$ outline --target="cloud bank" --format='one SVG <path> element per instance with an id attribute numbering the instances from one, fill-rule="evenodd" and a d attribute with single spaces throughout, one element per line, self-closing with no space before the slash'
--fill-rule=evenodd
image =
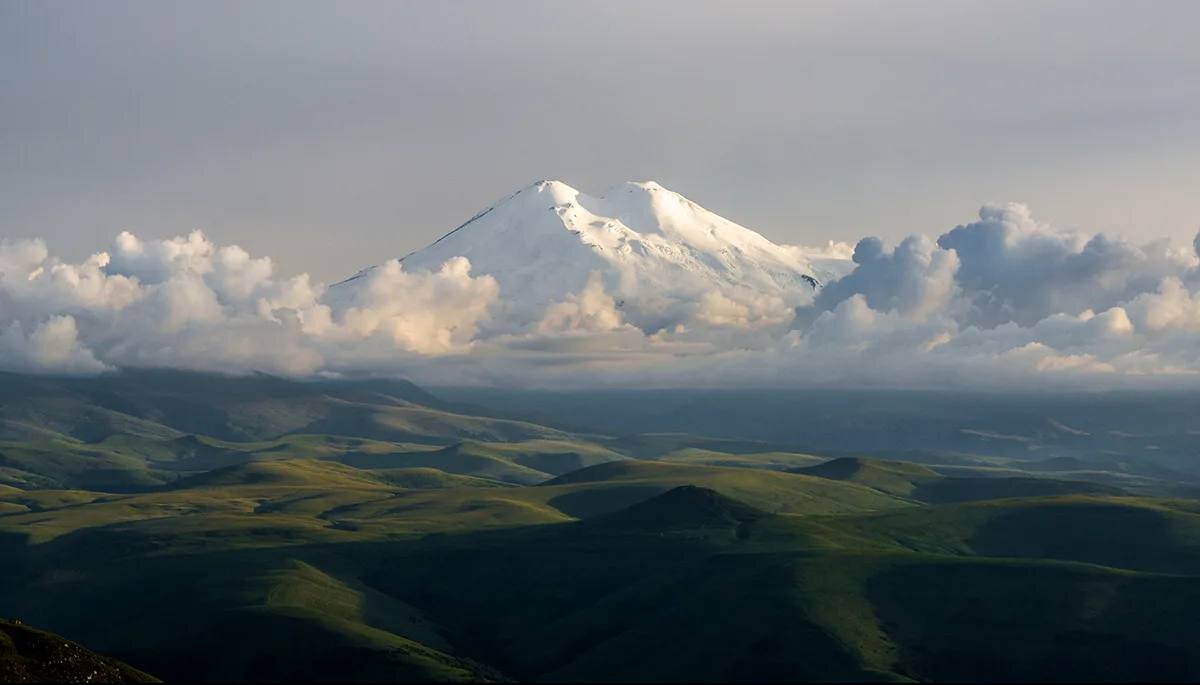
<path id="1" fill-rule="evenodd" d="M 1200 386 L 1200 241 L 1182 248 L 1161 240 L 1140 245 L 1099 233 L 1060 229 L 1037 221 L 1024 204 L 985 205 L 977 219 L 932 238 L 914 234 L 893 247 L 871 236 L 852 247 L 832 243 L 823 259 L 853 259 L 844 277 L 827 283 L 810 304 L 796 309 L 775 297 L 746 288 L 720 288 L 668 306 L 687 314 L 668 329 L 646 331 L 634 326 L 596 273 L 579 292 L 565 292 L 536 321 L 516 332 L 502 320 L 504 294 L 493 277 L 472 274 L 470 261 L 456 256 L 432 271 L 409 271 L 396 259 L 361 274 L 353 288 L 330 289 L 304 275 L 280 277 L 271 258 L 252 256 L 239 247 L 215 245 L 199 232 L 166 240 L 144 241 L 127 232 L 80 264 L 54 258 L 41 240 L 0 240 L 0 370 L 91 375 L 126 367 L 165 367 L 238 373 L 260 371 L 288 375 L 404 375 L 420 382 L 541 385 L 786 386 L 1065 388 Z"/>

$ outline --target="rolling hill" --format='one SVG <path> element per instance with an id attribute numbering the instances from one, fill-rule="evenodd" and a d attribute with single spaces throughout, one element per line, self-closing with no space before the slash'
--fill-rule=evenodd
<path id="1" fill-rule="evenodd" d="M 661 432 L 602 436 L 475 414 L 409 386 L 377 382 L 300 383 L 267 377 L 230 378 L 131 372 L 106 391 L 97 379 L 22 379 L 0 390 L 5 436 L 0 451 L 0 610 L 171 680 L 556 681 L 1034 680 L 1188 680 L 1200 677 L 1200 643 L 1189 626 L 1200 607 L 1200 500 L 1168 471 L 1107 457 L 1020 459 L 1000 455 L 935 452 L 915 454 L 923 463 L 861 455 L 819 454 L 795 444 Z"/>

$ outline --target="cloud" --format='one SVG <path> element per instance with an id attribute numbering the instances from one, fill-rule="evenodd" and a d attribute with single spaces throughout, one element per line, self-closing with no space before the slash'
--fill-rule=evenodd
<path id="1" fill-rule="evenodd" d="M 0 369 L 89 375 L 127 366 L 173 367 L 231 372 L 265 371 L 295 376 L 379 374 L 408 376 L 420 382 L 582 386 L 656 385 L 1043 388 L 1151 387 L 1200 385 L 1200 243 L 1177 249 L 1164 241 L 1137 245 L 1121 239 L 1041 224 L 1024 205 L 984 206 L 977 221 L 957 226 L 935 239 L 913 235 L 893 247 L 872 236 L 859 241 L 846 261 L 830 257 L 834 275 L 810 303 L 801 307 L 743 285 L 715 284 L 707 291 L 630 293 L 614 296 L 598 272 L 523 324 L 505 318 L 515 303 L 504 302 L 496 278 L 473 274 L 469 260 L 457 256 L 430 270 L 410 271 L 395 259 L 361 273 L 342 287 L 329 289 L 305 275 L 279 276 L 274 261 L 231 245 L 215 245 L 199 232 L 164 240 L 145 240 L 122 232 L 108 248 L 76 264 L 57 259 L 40 240 L 0 241 Z"/>
<path id="2" fill-rule="evenodd" d="M 569 294 L 565 300 L 549 305 L 537 327 L 540 332 L 602 332 L 616 330 L 623 326 L 622 318 L 615 301 L 605 290 L 601 275 L 598 271 L 592 271 L 584 288 L 578 293 Z"/>
<path id="3" fill-rule="evenodd" d="M 1163 280 L 1155 292 L 1140 294 L 1128 303 L 1125 308 L 1137 323 L 1137 328 L 1145 333 L 1156 334 L 1173 331 L 1200 332 L 1200 296 L 1196 293 L 1189 291 L 1178 277 L 1169 277 Z"/>
<path id="4" fill-rule="evenodd" d="M 0 334 L 0 369 L 19 372 L 38 371 L 47 371 L 78 374 L 90 374 L 102 372 L 110 368 L 97 359 L 92 352 L 80 343 L 74 318 L 67 315 L 55 315 L 38 324 L 30 334 L 26 335 L 20 322 L 12 322 Z"/>
<path id="5" fill-rule="evenodd" d="M 303 275 L 287 279 L 275 278 L 270 258 L 252 256 L 238 246 L 215 246 L 199 231 L 187 236 L 146 242 L 129 233 L 120 233 L 109 251 L 97 253 L 80 264 L 68 264 L 50 256 L 42 241 L 0 241 L 0 319 L 10 368 L 28 360 L 40 372 L 95 373 L 119 366 L 163 366 L 231 372 L 258 370 L 294 375 L 387 367 L 381 358 L 409 353 L 435 355 L 467 349 L 499 292 L 494 278 L 471 276 L 467 259 L 452 259 L 434 272 L 407 273 L 394 259 L 371 271 L 349 301 L 333 304 L 322 301 L 326 289 Z"/>
<path id="6" fill-rule="evenodd" d="M 333 340 L 364 339 L 379 335 L 389 338 L 397 348 L 407 351 L 430 354 L 460 351 L 469 345 L 498 295 L 499 287 L 495 279 L 489 276 L 475 278 L 470 275 L 470 263 L 466 258 L 456 257 L 444 263 L 438 271 L 410 273 L 394 258 L 368 274 L 360 287 L 353 290 L 353 298 L 341 314 L 338 322 L 321 331 L 320 336 Z"/>
<path id="7" fill-rule="evenodd" d="M 1118 238 L 1054 228 L 1034 220 L 1025 204 L 987 205 L 979 211 L 979 221 L 957 227 L 937 239 L 938 247 L 956 252 L 961 265 L 955 278 L 965 294 L 973 322 L 992 326 L 1011 321 L 1027 326 L 1055 313 L 1077 313 L 1086 309 L 1103 310 L 1155 288 L 1164 277 L 1179 277 L 1197 266 L 1196 252 L 1172 249 L 1165 240 L 1138 246 Z"/>
<path id="8" fill-rule="evenodd" d="M 694 315 L 695 322 L 707 326 L 753 329 L 786 325 L 791 322 L 795 315 L 795 310 L 777 295 L 769 293 L 760 293 L 747 289 L 731 289 L 723 292 L 719 290 L 710 290 L 701 297 Z"/>
<path id="9" fill-rule="evenodd" d="M 882 311 L 896 311 L 906 316 L 920 317 L 948 308 L 957 293 L 955 274 L 959 267 L 959 259 L 954 252 L 942 249 L 924 236 L 912 236 L 902 241 L 893 251 L 887 251 L 879 238 L 871 237 L 862 239 L 855 248 L 853 256 L 856 268 L 843 278 L 828 284 L 818 295 L 812 309 L 818 311 L 833 309 L 841 302 L 860 294 L 871 308 Z"/>

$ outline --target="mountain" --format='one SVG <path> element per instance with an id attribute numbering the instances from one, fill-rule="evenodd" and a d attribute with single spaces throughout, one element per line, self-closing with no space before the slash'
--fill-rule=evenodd
<path id="1" fill-rule="evenodd" d="M 499 281 L 505 316 L 494 317 L 516 326 L 537 321 L 547 306 L 587 287 L 591 273 L 599 272 L 605 289 L 630 322 L 650 331 L 669 324 L 677 314 L 672 303 L 691 302 L 709 292 L 771 295 L 791 306 L 806 302 L 821 283 L 837 274 L 828 259 L 815 264 L 796 247 L 777 245 L 758 233 L 734 223 L 653 182 L 625 182 L 598 196 L 589 196 L 559 181 L 540 181 L 518 191 L 482 211 L 429 246 L 401 258 L 406 270 L 435 270 L 447 260 L 461 256 L 470 260 L 472 275 L 491 275 Z M 330 297 L 335 303 L 373 270 L 369 269 L 331 288 Z"/>

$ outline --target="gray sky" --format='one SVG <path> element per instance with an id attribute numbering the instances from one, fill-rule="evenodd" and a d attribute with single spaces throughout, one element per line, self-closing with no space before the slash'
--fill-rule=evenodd
<path id="1" fill-rule="evenodd" d="M 75 259 L 105 246 L 120 229 L 159 238 L 201 227 L 214 239 L 274 257 L 283 273 L 307 271 L 327 281 L 427 244 L 493 200 L 538 178 L 559 178 L 592 193 L 626 179 L 652 179 L 781 243 L 940 232 L 971 219 L 986 201 L 1023 200 L 1044 220 L 1143 238 L 1166 236 L 1188 242 L 1200 224 L 1200 3 L 1058 3 L 544 2 L 308 3 L 0 2 L 0 237 L 44 237 L 56 254 Z"/>

